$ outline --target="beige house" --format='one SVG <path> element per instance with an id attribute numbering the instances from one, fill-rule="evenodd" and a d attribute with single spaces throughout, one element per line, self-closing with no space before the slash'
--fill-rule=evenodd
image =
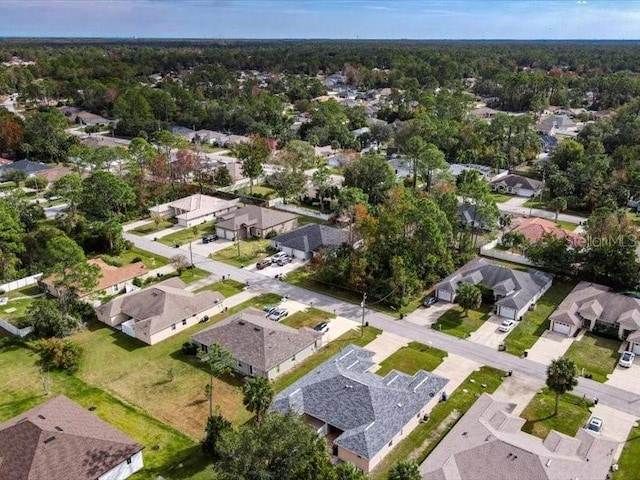
<path id="1" fill-rule="evenodd" d="M 544 440 L 521 431 L 525 423 L 524 419 L 512 414 L 516 405 L 494 400 L 489 394 L 483 394 L 430 454 L 420 467 L 421 478 L 428 480 L 488 479 L 495 480 L 603 480 L 608 477 L 619 443 L 600 434 L 581 428 L 574 438 L 552 430 Z"/>
<path id="2" fill-rule="evenodd" d="M 251 238 L 265 238 L 269 232 L 274 231 L 279 234 L 293 230 L 297 227 L 297 216 L 290 213 L 252 205 L 248 205 L 226 216 L 222 217 L 216 225 L 216 234 L 221 238 L 232 240 Z"/>
<path id="3" fill-rule="evenodd" d="M 166 218 L 176 218 L 178 225 L 188 227 L 214 220 L 237 209 L 238 199 L 226 200 L 201 194 L 195 194 L 175 201 L 155 206 L 149 209 L 150 214 L 158 214 Z"/>
<path id="4" fill-rule="evenodd" d="M 205 291 L 196 294 L 185 290 L 186 285 L 179 278 L 172 278 L 145 289 L 119 297 L 96 308 L 98 320 L 148 344 L 153 345 L 219 313 L 224 309 L 223 303 L 224 297 L 218 292 Z"/>
<path id="5" fill-rule="evenodd" d="M 141 261 L 118 267 L 108 264 L 99 258 L 87 260 L 88 264 L 97 266 L 99 269 L 98 285 L 90 292 L 78 292 L 78 297 L 83 298 L 92 295 L 96 296 L 105 295 L 112 295 L 123 292 L 130 292 L 137 288 L 133 286 L 133 280 L 148 273 L 148 269 Z M 40 280 L 40 286 L 45 289 L 51 295 L 59 298 L 63 290 L 55 286 L 55 276 L 50 276 Z"/>
<path id="6" fill-rule="evenodd" d="M 382 377 L 368 371 L 375 364 L 372 360 L 374 353 L 351 344 L 276 396 L 272 407 L 274 411 L 283 412 L 291 410 L 303 415 L 305 421 L 329 442 L 333 454 L 338 460 L 351 462 L 365 473 L 371 472 L 393 448 L 411 433 L 429 411 L 428 402 L 438 397 L 448 380 L 422 370 L 411 376 L 394 370 Z"/>
<path id="7" fill-rule="evenodd" d="M 248 308 L 231 317 L 226 319 L 219 323 L 194 335 L 192 339 L 202 349 L 207 352 L 211 345 L 215 343 L 220 345 L 232 353 L 237 362 L 234 368 L 243 375 L 264 377 L 269 379 L 273 379 L 291 369 L 317 351 L 322 345 L 322 333 L 306 328 L 296 329 L 265 318 L 265 313 L 254 308 Z"/>

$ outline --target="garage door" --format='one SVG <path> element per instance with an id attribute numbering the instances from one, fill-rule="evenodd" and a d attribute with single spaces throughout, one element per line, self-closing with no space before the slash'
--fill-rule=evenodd
<path id="1" fill-rule="evenodd" d="M 636 354 L 640 355 L 640 344 L 632 343 L 632 346 L 631 351 L 635 353 Z"/>
<path id="2" fill-rule="evenodd" d="M 572 328 L 568 325 L 554 322 L 553 331 L 559 333 L 567 335 L 567 336 L 570 335 L 571 329 Z"/>
<path id="3" fill-rule="evenodd" d="M 506 307 L 499 306 L 498 311 L 497 309 L 497 314 L 505 318 L 514 319 L 514 321 L 516 316 L 516 312 L 514 309 Z"/>
<path id="4" fill-rule="evenodd" d="M 451 301 L 451 292 L 443 290 L 437 290 L 436 295 L 439 299 L 446 301 Z"/>

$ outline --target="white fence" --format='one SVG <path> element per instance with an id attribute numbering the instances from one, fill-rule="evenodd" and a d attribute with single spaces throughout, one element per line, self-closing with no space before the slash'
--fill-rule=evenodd
<path id="1" fill-rule="evenodd" d="M 38 280 L 42 277 L 42 272 L 34 275 L 20 279 L 0 285 L 0 291 L 8 292 L 22 288 L 27 286 L 36 284 Z"/>
<path id="2" fill-rule="evenodd" d="M 499 241 L 499 238 L 488 243 L 480 248 L 480 254 L 484 256 L 521 264 L 529 266 L 535 266 L 529 259 L 522 255 L 512 253 L 508 251 L 499 250 L 495 249 Z"/>
<path id="3" fill-rule="evenodd" d="M 19 329 L 5 320 L 0 319 L 0 327 L 12 334 L 12 335 L 17 336 L 22 338 L 29 334 L 33 331 L 33 327 L 29 326 L 21 329 Z"/>
<path id="4" fill-rule="evenodd" d="M 331 218 L 331 214 L 324 214 L 316 211 L 293 205 L 287 204 L 282 203 L 282 199 L 278 198 L 269 202 L 269 206 L 274 207 L 279 210 L 287 211 L 288 212 L 298 214 L 315 218 L 327 221 Z"/>

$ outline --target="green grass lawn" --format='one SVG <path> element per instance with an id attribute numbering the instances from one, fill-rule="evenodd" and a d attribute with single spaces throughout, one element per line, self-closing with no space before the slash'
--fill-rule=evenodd
<path id="1" fill-rule="evenodd" d="M 29 308 L 35 299 L 36 298 L 28 298 L 16 300 L 11 300 L 5 305 L 0 307 L 0 317 L 18 328 L 22 328 L 28 325 L 27 320 L 27 315 Z"/>
<path id="2" fill-rule="evenodd" d="M 131 233 L 139 235 L 147 235 L 158 232 L 162 230 L 170 228 L 177 223 L 175 219 L 165 219 L 157 225 L 152 221 L 136 228 L 130 231 Z"/>
<path id="3" fill-rule="evenodd" d="M 215 220 L 191 227 L 186 228 L 158 239 L 159 242 L 169 246 L 182 245 L 187 244 L 208 234 L 215 234 Z"/>
<path id="4" fill-rule="evenodd" d="M 226 299 L 241 292 L 244 288 L 246 284 L 230 279 L 219 281 L 205 286 L 195 290 L 195 293 L 206 291 L 216 291 L 222 294 Z"/>
<path id="5" fill-rule="evenodd" d="M 432 327 L 445 333 L 461 338 L 467 338 L 470 334 L 476 330 L 489 318 L 492 307 L 488 305 L 482 305 L 479 310 L 469 310 L 468 315 L 465 316 L 463 310 L 460 306 L 456 306 L 444 313 Z"/>
<path id="6" fill-rule="evenodd" d="M 10 291 L 0 295 L 0 296 L 4 297 L 8 297 L 9 299 L 26 296 L 30 296 L 28 297 L 39 295 L 42 293 L 39 288 L 37 284 L 36 285 L 32 285 L 15 290 Z"/>
<path id="7" fill-rule="evenodd" d="M 185 284 L 190 284 L 197 281 L 201 280 L 210 276 L 212 274 L 209 272 L 201 269 L 197 268 L 192 268 L 184 270 L 179 277 Z"/>
<path id="8" fill-rule="evenodd" d="M 620 341 L 604 338 L 587 332 L 580 341 L 574 341 L 564 356 L 575 363 L 579 374 L 583 374 L 591 373 L 593 380 L 604 383 L 607 379 L 607 375 L 613 372 L 617 364 L 619 357 L 618 351 L 621 345 Z"/>
<path id="9" fill-rule="evenodd" d="M 363 347 L 383 332 L 375 327 L 364 327 L 364 330 L 361 335 L 360 329 L 349 331 L 333 341 L 311 356 L 306 359 L 294 369 L 277 378 L 272 384 L 276 393 L 283 390 L 340 351 L 349 344 L 352 344 Z"/>
<path id="10" fill-rule="evenodd" d="M 394 448 L 376 468 L 370 476 L 371 480 L 381 480 L 386 479 L 388 470 L 399 460 L 412 459 L 421 464 L 431 452 L 446 435 L 460 418 L 475 402 L 481 393 L 493 393 L 502 382 L 504 374 L 501 370 L 483 366 L 477 371 L 472 373 L 449 397 L 447 401 L 437 404 L 432 410 L 428 421 L 420 424 L 403 440 Z"/>
<path id="11" fill-rule="evenodd" d="M 243 240 L 239 242 L 239 250 L 238 243 L 221 250 L 211 255 L 211 259 L 230 264 L 237 267 L 244 267 L 256 262 L 274 253 L 270 249 L 270 240 L 255 239 L 257 240 Z"/>
<path id="12" fill-rule="evenodd" d="M 561 220 L 554 221 L 557 227 L 573 232 L 576 229 L 578 225 L 575 223 L 566 222 Z"/>
<path id="13" fill-rule="evenodd" d="M 0 354 L 0 369 L 3 373 L 3 382 L 0 382 L 0 421 L 5 421 L 60 394 L 65 395 L 85 408 L 95 407 L 94 414 L 119 429 L 144 446 L 144 470 L 130 478 L 135 479 L 154 479 L 161 474 L 166 478 L 200 480 L 210 478 L 210 474 L 204 475 L 208 462 L 201 454 L 196 440 L 157 420 L 139 408 L 83 381 L 76 376 L 55 372 L 47 373 L 50 394 L 45 396 L 40 370 L 36 363 L 36 357 L 30 349 L 20 345 L 11 345 L 2 350 Z M 178 463 L 183 463 L 183 468 L 178 469 Z"/>
<path id="14" fill-rule="evenodd" d="M 619 469 L 617 472 L 613 473 L 613 480 L 636 480 L 638 477 L 638 473 L 640 470 L 640 431 L 636 428 L 631 430 L 623 448 L 622 453 L 618 461 Z"/>
<path id="15" fill-rule="evenodd" d="M 545 388 L 541 393 L 537 393 L 524 410 L 520 416 L 527 420 L 522 430 L 544 439 L 552 429 L 573 437 L 581 427 L 585 426 L 590 414 L 589 408 L 591 403 L 571 394 L 565 394 L 560 397 L 558 415 L 554 415 L 555 395 Z"/>
<path id="16" fill-rule="evenodd" d="M 548 318 L 550 315 L 575 286 L 576 282 L 558 282 L 553 284 L 537 303 L 536 309 L 525 314 L 523 318 L 509 334 L 505 340 L 506 351 L 517 356 L 522 356 L 525 350 L 530 349 L 540 337 L 549 327 L 549 322 Z"/>
<path id="17" fill-rule="evenodd" d="M 334 318 L 334 315 L 328 312 L 312 307 L 310 307 L 305 310 L 297 312 L 284 318 L 280 323 L 287 325 L 294 328 L 298 328 L 307 327 L 312 328 L 319 323 Z"/>
<path id="18" fill-rule="evenodd" d="M 331 225 L 329 221 L 313 217 L 301 215 L 299 215 L 298 218 L 298 225 L 301 226 L 309 224 Z"/>
<path id="19" fill-rule="evenodd" d="M 250 196 L 261 195 L 264 199 L 270 200 L 278 197 L 277 193 L 274 189 L 264 186 L 258 185 L 254 185 L 251 192 L 251 190 L 248 186 L 240 189 L 235 192 L 241 195 Z"/>
<path id="20" fill-rule="evenodd" d="M 168 264 L 169 260 L 164 257 L 159 256 L 138 248 L 134 247 L 128 250 L 127 250 L 116 256 L 111 257 L 120 261 L 124 265 L 130 264 L 135 259 L 140 259 L 145 265 L 150 270 L 164 266 Z"/>
<path id="21" fill-rule="evenodd" d="M 398 350 L 380 364 L 380 369 L 376 371 L 376 374 L 384 376 L 394 369 L 405 373 L 409 375 L 414 375 L 418 370 L 433 371 L 436 367 L 442 363 L 443 359 L 447 356 L 447 352 L 416 342 L 411 342 L 409 345 Z"/>
<path id="22" fill-rule="evenodd" d="M 503 193 L 493 192 L 490 194 L 496 203 L 503 203 L 515 197 L 514 195 L 505 194 Z"/>

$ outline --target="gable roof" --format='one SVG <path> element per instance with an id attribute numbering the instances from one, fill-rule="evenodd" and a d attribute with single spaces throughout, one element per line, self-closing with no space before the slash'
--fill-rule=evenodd
<path id="1" fill-rule="evenodd" d="M 543 187 L 543 182 L 520 175 L 514 174 L 509 174 L 493 181 L 492 180 L 492 185 L 503 185 L 514 188 L 520 188 L 534 190 L 538 190 Z"/>
<path id="2" fill-rule="evenodd" d="M 177 214 L 175 218 L 188 220 L 215 213 L 228 209 L 234 206 L 238 203 L 238 199 L 230 200 L 226 200 L 219 198 L 201 194 L 195 194 L 190 196 L 179 199 L 175 201 L 162 204 L 150 208 L 150 212 L 162 213 L 167 211 L 171 208 L 179 210 L 184 212 Z"/>
<path id="3" fill-rule="evenodd" d="M 420 413 L 422 408 L 447 384 L 448 380 L 422 370 L 411 376 L 394 370 L 384 377 L 368 372 L 372 365 L 374 353 L 351 344 L 276 396 L 271 409 L 281 412 L 292 410 L 312 417 L 342 431 L 333 443 L 369 460 L 391 441 L 410 420 Z"/>
<path id="4" fill-rule="evenodd" d="M 96 308 L 97 311 L 106 316 L 112 317 L 122 313 L 134 320 L 134 331 L 145 336 L 150 336 L 184 319 L 191 317 L 209 309 L 225 299 L 219 292 L 206 291 L 195 294 L 184 289 L 186 285 L 179 278 L 172 278 L 148 288 L 117 297 L 111 301 Z"/>
<path id="5" fill-rule="evenodd" d="M 459 283 L 482 284 L 492 289 L 497 289 L 497 293 L 502 294 L 509 293 L 494 304 L 519 310 L 526 306 L 537 293 L 553 279 L 552 275 L 544 272 L 532 269 L 525 272 L 517 270 L 513 270 L 483 258 L 476 258 L 437 284 L 436 289 L 452 292 L 456 292 Z"/>
<path id="6" fill-rule="evenodd" d="M 520 430 L 526 420 L 512 414 L 515 405 L 494 400 L 489 394 L 483 394 L 430 454 L 420 467 L 420 472 L 423 478 L 442 480 L 481 478 L 496 480 L 531 480 L 604 479 L 614 459 L 614 453 L 620 443 L 581 428 L 574 438 L 552 430 L 544 441 Z"/>
<path id="7" fill-rule="evenodd" d="M 236 231 L 245 226 L 251 226 L 263 230 L 267 230 L 276 226 L 280 225 L 289 221 L 297 219 L 297 216 L 286 212 L 261 207 L 253 205 L 247 205 L 224 217 L 217 223 L 216 227 L 227 230 Z"/>
<path id="8" fill-rule="evenodd" d="M 40 162 L 33 162 L 29 160 L 23 159 L 24 160 L 19 160 L 9 164 L 0 166 L 0 176 L 10 170 L 16 170 L 23 171 L 27 174 L 31 174 L 46 170 L 50 168 L 50 166 Z"/>
<path id="9" fill-rule="evenodd" d="M 581 235 L 558 227 L 554 222 L 544 219 L 536 217 L 531 218 L 523 219 L 520 223 L 513 231 L 522 233 L 529 243 L 536 243 L 542 239 L 544 235 L 550 234 L 557 239 L 561 239 L 566 238 L 570 245 L 574 247 L 586 245 L 586 239 Z"/>
<path id="10" fill-rule="evenodd" d="M 549 317 L 551 321 L 557 321 L 564 324 L 581 325 L 583 320 L 581 313 L 595 317 L 600 321 L 613 325 L 618 321 L 626 330 L 635 330 L 640 329 L 640 300 L 633 297 L 612 292 L 608 287 L 584 281 L 577 284 L 576 286 Z"/>
<path id="11" fill-rule="evenodd" d="M 217 343 L 231 352 L 237 360 L 255 367 L 266 372 L 321 339 L 323 333 L 307 328 L 296 329 L 265 318 L 265 313 L 254 308 L 248 308 L 229 318 L 211 327 L 199 332 L 192 337 L 194 341 L 207 346 Z"/>
<path id="12" fill-rule="evenodd" d="M 333 246 L 339 246 L 344 243 L 348 243 L 349 237 L 348 232 L 335 228 L 324 225 L 313 224 L 309 224 L 295 230 L 273 237 L 272 241 L 277 243 L 282 246 L 306 252 L 312 252 L 324 247 Z"/>
<path id="13" fill-rule="evenodd" d="M 7 480 L 45 479 L 50 480 L 94 480 L 143 449 L 143 447 L 121 432 L 84 409 L 64 396 L 59 396 L 44 404 L 30 410 L 0 425 L 0 478 Z"/>

